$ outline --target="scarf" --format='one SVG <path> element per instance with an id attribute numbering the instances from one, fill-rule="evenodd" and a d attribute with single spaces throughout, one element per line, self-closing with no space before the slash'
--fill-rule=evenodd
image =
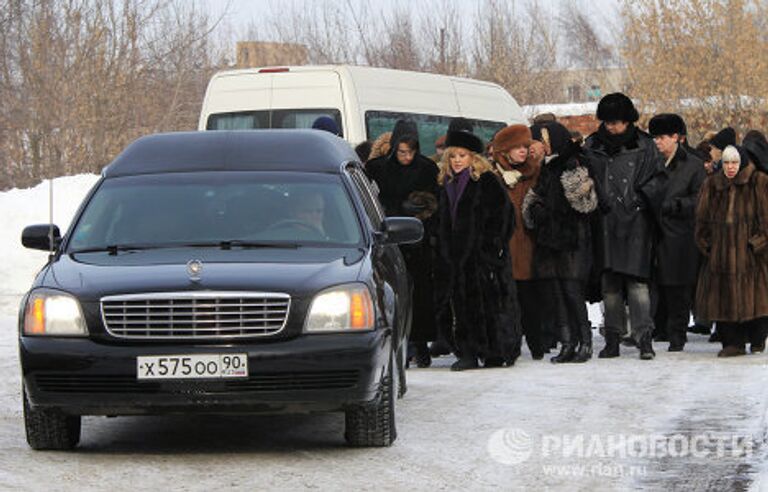
<path id="1" fill-rule="evenodd" d="M 444 186 L 448 197 L 452 222 L 455 224 L 459 201 L 469 181 L 470 177 L 469 167 L 459 173 L 450 181 Z"/>
<path id="2" fill-rule="evenodd" d="M 622 148 L 626 147 L 628 149 L 637 147 L 637 127 L 631 123 L 624 133 L 617 135 L 612 134 L 608 132 L 603 123 L 601 123 L 598 129 L 596 136 L 597 140 L 604 146 L 606 153 L 610 156 L 614 156 L 620 152 Z"/>

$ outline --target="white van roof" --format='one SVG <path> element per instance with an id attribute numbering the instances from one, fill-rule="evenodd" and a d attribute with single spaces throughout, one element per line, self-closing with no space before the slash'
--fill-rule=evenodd
<path id="1" fill-rule="evenodd" d="M 468 116 L 479 119 L 498 120 L 500 113 L 508 115 L 506 119 L 512 123 L 526 123 L 522 109 L 506 90 L 493 83 L 456 76 L 364 66 L 346 65 L 309 65 L 305 66 L 276 66 L 229 70 L 216 73 L 214 79 L 246 74 L 259 74 L 289 72 L 299 73 L 320 72 L 333 72 L 352 80 L 360 108 L 386 107 L 392 110 L 413 111 L 418 107 L 419 112 L 440 114 L 448 116 Z M 466 112 L 471 107 L 471 115 Z M 462 101 L 467 108 L 462 108 Z"/>

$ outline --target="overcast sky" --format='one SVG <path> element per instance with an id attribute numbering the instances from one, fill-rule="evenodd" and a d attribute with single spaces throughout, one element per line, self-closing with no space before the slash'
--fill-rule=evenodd
<path id="1" fill-rule="evenodd" d="M 234 37 L 238 38 L 245 33 L 249 25 L 266 28 L 265 18 L 273 11 L 279 10 L 279 6 L 286 0 L 199 0 L 200 4 L 215 18 L 222 16 L 226 28 L 230 28 Z M 601 27 L 614 22 L 619 4 L 619 0 L 529 0 L 536 2 L 553 13 L 553 18 L 559 15 L 564 6 L 570 3 L 574 3 L 583 11 L 589 12 L 597 20 L 596 24 Z M 485 0 L 456 0 L 456 5 L 470 18 L 474 15 L 479 5 L 483 4 Z M 419 0 L 412 0 L 405 2 L 401 0 L 378 0 L 375 4 L 380 7 L 407 5 L 418 11 L 420 3 L 434 4 L 434 2 L 419 2 Z M 522 7 L 528 4 L 528 0 L 508 0 L 515 2 Z M 364 0 L 352 0 L 353 4 L 361 5 L 369 3 Z M 339 2 L 343 0 L 310 0 L 314 2 L 332 1 Z"/>

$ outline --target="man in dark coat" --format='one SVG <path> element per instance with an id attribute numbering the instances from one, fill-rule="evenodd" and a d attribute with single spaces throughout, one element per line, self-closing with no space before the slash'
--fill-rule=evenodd
<path id="1" fill-rule="evenodd" d="M 598 131 L 588 137 L 583 150 L 597 178 L 597 185 L 604 190 L 609 210 L 599 220 L 595 245 L 595 264 L 602 273 L 601 280 L 605 314 L 605 328 L 606 346 L 598 355 L 602 358 L 619 356 L 619 335 L 626 323 L 625 302 L 628 302 L 632 333 L 639 345 L 641 358 L 645 360 L 654 358 L 651 335 L 653 327 L 648 283 L 651 273 L 653 240 L 652 217 L 636 190 L 655 174 L 658 163 L 658 153 L 651 137 L 634 126 L 639 116 L 631 100 L 623 93 L 611 93 L 602 98 L 597 107 L 597 117 L 601 122 Z"/>
<path id="2" fill-rule="evenodd" d="M 703 162 L 680 143 L 680 133 L 684 128 L 683 120 L 678 114 L 658 114 L 649 121 L 649 130 L 661 155 L 662 165 L 651 180 L 644 184 L 641 191 L 656 219 L 658 238 L 655 254 L 655 278 L 659 291 L 659 308 L 665 312 L 661 318 L 666 320 L 666 333 L 669 339 L 669 352 L 682 351 L 686 340 L 686 334 L 700 259 L 694 240 L 695 212 L 699 191 L 706 177 Z"/>
<path id="3" fill-rule="evenodd" d="M 375 182 L 379 190 L 379 198 L 387 216 L 413 216 L 422 220 L 425 230 L 424 239 L 419 243 L 400 246 L 414 286 L 413 295 L 414 306 L 410 339 L 414 348 L 417 365 L 421 367 L 428 367 L 432 362 L 426 342 L 436 339 L 436 327 L 433 294 L 433 279 L 434 257 L 429 238 L 434 235 L 434 222 L 432 216 L 437 208 L 437 180 L 438 168 L 433 161 L 419 153 L 418 135 L 415 123 L 407 120 L 399 120 L 393 129 L 391 141 L 391 154 L 368 161 L 366 168 L 366 172 L 371 180 Z"/>

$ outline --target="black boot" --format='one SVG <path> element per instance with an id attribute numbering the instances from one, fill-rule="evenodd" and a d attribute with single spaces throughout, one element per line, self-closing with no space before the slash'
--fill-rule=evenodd
<path id="1" fill-rule="evenodd" d="M 573 358 L 575 354 L 576 342 L 568 326 L 563 326 L 561 329 L 561 349 L 559 354 L 549 359 L 553 363 L 561 363 L 570 362 Z"/>
<path id="2" fill-rule="evenodd" d="M 589 325 L 585 325 L 580 328 L 580 343 L 579 348 L 573 360 L 573 362 L 581 363 L 591 359 L 593 352 L 591 326 Z"/>
<path id="3" fill-rule="evenodd" d="M 460 371 L 472 369 L 477 369 L 479 366 L 477 357 L 471 356 L 462 356 L 455 362 L 450 367 L 451 371 Z"/>
<path id="4" fill-rule="evenodd" d="M 415 360 L 418 368 L 426 368 L 430 367 L 432 361 L 429 349 L 426 342 L 414 342 L 416 349 Z"/>
<path id="5" fill-rule="evenodd" d="M 457 351 L 456 355 L 458 360 L 451 365 L 450 369 L 453 371 L 460 371 L 479 368 L 478 358 L 475 352 L 468 343 L 464 342 L 457 343 Z"/>
<path id="6" fill-rule="evenodd" d="M 651 332 L 645 332 L 641 338 L 639 343 L 640 355 L 640 359 L 645 360 L 652 360 L 655 356 L 655 352 L 652 345 L 653 339 Z"/>
<path id="7" fill-rule="evenodd" d="M 605 347 L 599 352 L 598 357 L 601 358 L 614 358 L 620 356 L 619 347 L 619 337 L 618 333 L 611 331 L 606 330 L 605 337 Z"/>

